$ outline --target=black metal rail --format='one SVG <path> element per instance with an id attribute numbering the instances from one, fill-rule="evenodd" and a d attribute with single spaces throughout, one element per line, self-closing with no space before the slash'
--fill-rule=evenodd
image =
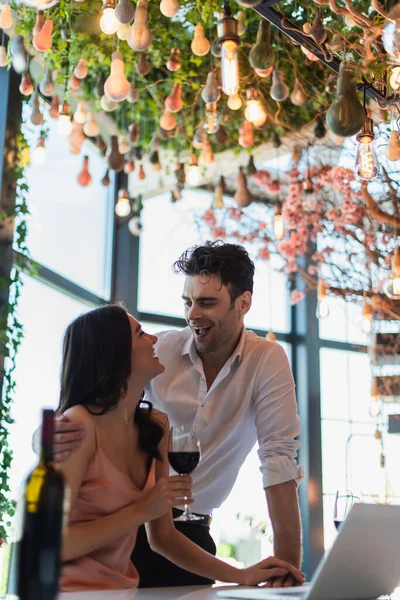
<path id="1" fill-rule="evenodd" d="M 303 32 L 293 23 L 283 15 L 272 7 L 275 4 L 279 3 L 279 0 L 267 0 L 252 9 L 277 28 L 294 42 L 302 46 L 319 58 L 321 62 L 338 74 L 341 61 L 326 50 L 326 51 Z M 368 85 L 366 89 L 366 95 L 378 103 L 383 108 L 395 103 L 400 102 L 400 94 L 397 93 L 386 96 L 372 85 Z M 358 87 L 359 91 L 363 89 L 362 82 Z"/>

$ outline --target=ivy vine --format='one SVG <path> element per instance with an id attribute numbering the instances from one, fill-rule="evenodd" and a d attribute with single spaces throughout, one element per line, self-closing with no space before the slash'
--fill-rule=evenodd
<path id="1" fill-rule="evenodd" d="M 10 497 L 9 477 L 13 453 L 8 442 L 9 427 L 13 422 L 11 411 L 16 385 L 14 374 L 16 363 L 16 358 L 23 335 L 23 326 L 17 316 L 17 308 L 22 286 L 22 273 L 27 271 L 32 272 L 27 243 L 27 228 L 26 217 L 29 213 L 27 202 L 27 197 L 29 189 L 25 175 L 25 168 L 29 161 L 29 146 L 21 130 L 17 137 L 17 150 L 18 156 L 12 171 L 9 175 L 14 183 L 16 191 L 16 200 L 14 205 L 5 209 L 0 209 L 0 224 L 14 222 L 14 237 L 13 241 L 14 255 L 13 268 L 8 278 L 0 277 L 0 289 L 8 293 L 8 300 L 3 308 L 0 318 L 0 343 L 3 350 L 4 362 L 2 377 L 3 381 L 3 394 L 0 400 L 0 538 L 6 538 L 8 529 L 11 524 L 11 519 L 15 512 L 16 501 Z"/>

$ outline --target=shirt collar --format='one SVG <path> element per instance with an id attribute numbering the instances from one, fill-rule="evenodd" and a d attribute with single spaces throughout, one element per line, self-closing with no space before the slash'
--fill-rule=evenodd
<path id="1" fill-rule="evenodd" d="M 193 334 L 191 329 L 189 327 L 185 328 L 188 330 L 187 338 L 182 347 L 181 356 L 189 355 L 189 357 L 193 363 L 199 358 L 196 349 Z M 228 361 L 232 363 L 236 360 L 240 362 L 242 358 L 244 352 L 248 331 L 243 327 L 239 340 L 238 344 L 235 349 L 233 353 L 229 358 Z"/>

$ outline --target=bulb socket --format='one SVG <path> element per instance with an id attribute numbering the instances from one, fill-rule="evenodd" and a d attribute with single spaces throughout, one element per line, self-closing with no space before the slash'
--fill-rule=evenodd
<path id="1" fill-rule="evenodd" d="M 373 121 L 370 117 L 366 116 L 365 119 L 364 124 L 361 131 L 357 134 L 356 138 L 357 142 L 362 143 L 368 143 L 372 142 L 375 138 L 375 136 L 373 130 L 373 125 L 374 125 Z"/>
<path id="2" fill-rule="evenodd" d="M 118 199 L 128 199 L 129 201 L 129 197 L 128 190 L 126 188 L 122 188 L 124 189 L 120 189 L 118 193 Z"/>
<path id="3" fill-rule="evenodd" d="M 104 0 L 102 9 L 103 11 L 107 9 L 115 9 L 116 7 L 116 0 Z"/>
<path id="4" fill-rule="evenodd" d="M 223 42 L 228 41 L 233 41 L 239 46 L 240 42 L 240 38 L 238 34 L 238 22 L 233 16 L 228 5 L 226 4 L 223 11 L 220 14 L 220 18 L 217 24 L 217 31 L 218 45 L 221 46 Z"/>

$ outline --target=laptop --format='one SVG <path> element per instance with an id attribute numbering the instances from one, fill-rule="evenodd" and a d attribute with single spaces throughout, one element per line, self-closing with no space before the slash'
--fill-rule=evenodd
<path id="1" fill-rule="evenodd" d="M 218 597 L 241 600 L 370 600 L 382 595 L 390 595 L 400 582 L 400 506 L 358 503 L 353 505 L 341 527 L 331 548 L 321 561 L 310 583 L 300 587 L 280 588 L 253 587 L 249 588 L 239 587 L 217 591 Z"/>

